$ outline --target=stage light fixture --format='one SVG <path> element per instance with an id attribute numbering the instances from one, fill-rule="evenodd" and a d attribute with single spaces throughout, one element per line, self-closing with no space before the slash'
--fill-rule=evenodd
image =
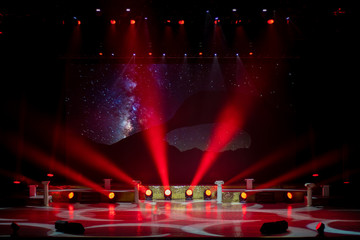
<path id="1" fill-rule="evenodd" d="M 110 19 L 110 24 L 115 25 L 116 24 L 116 20 L 112 19 L 111 21 Z"/>
<path id="2" fill-rule="evenodd" d="M 15 180 L 14 179 L 13 184 L 20 184 L 21 182 L 17 180 Z"/>
<path id="3" fill-rule="evenodd" d="M 111 201 L 112 200 L 115 198 L 115 193 L 114 192 L 110 192 L 108 195 L 108 197 Z"/>
<path id="4" fill-rule="evenodd" d="M 48 172 L 47 177 L 53 177 L 55 175 L 51 173 L 49 173 Z"/>
<path id="5" fill-rule="evenodd" d="M 55 227 L 56 231 L 61 232 L 62 232 L 70 234 L 83 234 L 85 231 L 85 229 L 81 223 L 64 221 L 62 220 L 57 220 L 55 223 Z"/>
<path id="6" fill-rule="evenodd" d="M 11 238 L 12 237 L 16 237 L 18 236 L 18 232 L 20 228 L 20 227 L 16 222 L 12 222 L 10 226 L 12 230 Z"/>
<path id="7" fill-rule="evenodd" d="M 317 233 L 318 231 L 319 236 L 324 236 L 324 232 L 325 226 L 322 222 L 319 222 L 316 227 Z"/>
<path id="8" fill-rule="evenodd" d="M 75 194 L 73 193 L 75 192 L 72 192 L 68 193 L 68 199 L 70 200 L 74 199 Z"/>
<path id="9" fill-rule="evenodd" d="M 247 193 L 245 192 L 241 192 L 240 195 L 240 202 L 246 202 L 247 197 Z"/>
<path id="10" fill-rule="evenodd" d="M 207 189 L 204 191 L 204 200 L 210 200 L 211 198 L 211 194 L 212 194 L 211 190 Z"/>
<path id="11" fill-rule="evenodd" d="M 165 201 L 166 200 L 171 200 L 172 195 L 172 191 L 170 189 L 166 189 L 164 192 Z"/>
<path id="12" fill-rule="evenodd" d="M 288 228 L 288 224 L 287 221 L 283 220 L 282 221 L 270 222 L 264 223 L 261 227 L 260 232 L 263 234 L 267 235 L 284 233 L 286 232 Z"/>
<path id="13" fill-rule="evenodd" d="M 147 189 L 145 192 L 145 200 L 152 200 L 153 198 L 153 193 L 151 189 Z"/>
<path id="14" fill-rule="evenodd" d="M 188 200 L 192 200 L 193 198 L 193 190 L 191 189 L 187 189 L 185 192 L 185 199 Z"/>
<path id="15" fill-rule="evenodd" d="M 269 25 L 274 24 L 274 19 L 269 19 L 267 22 Z"/>
<path id="16" fill-rule="evenodd" d="M 290 200 L 294 197 L 293 196 L 291 192 L 287 192 L 287 194 L 286 195 L 289 200 Z"/>
<path id="17" fill-rule="evenodd" d="M 137 22 L 136 21 L 132 19 L 131 21 L 130 19 L 130 24 L 133 25 Z"/>

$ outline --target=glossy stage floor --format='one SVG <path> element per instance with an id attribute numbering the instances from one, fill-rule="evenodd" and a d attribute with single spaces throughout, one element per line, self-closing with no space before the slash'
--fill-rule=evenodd
<path id="1" fill-rule="evenodd" d="M 45 238 L 60 237 L 67 238 L 78 237 L 95 239 L 114 238 L 157 238 L 161 237 L 176 238 L 190 237 L 197 238 L 219 237 L 232 238 L 267 238 L 271 237 L 282 238 L 312 238 L 317 236 L 316 225 L 320 222 L 325 223 L 325 236 L 338 238 L 360 238 L 360 209 L 339 209 L 323 207 L 307 207 L 304 203 L 289 204 L 283 203 L 269 204 L 247 203 L 229 203 L 217 204 L 215 200 L 173 201 L 158 200 L 160 201 L 142 201 L 138 204 L 132 203 L 99 203 L 95 204 L 65 203 L 52 203 L 49 207 L 33 206 L 0 209 L 0 237 L 8 237 L 13 233 L 10 226 L 13 221 L 20 227 L 16 235 L 21 238 Z M 58 220 L 81 223 L 85 229 L 85 233 L 80 235 L 66 234 L 55 230 L 55 222 Z M 285 220 L 289 223 L 287 232 L 275 235 L 262 235 L 260 229 L 263 223 L 276 221 Z"/>

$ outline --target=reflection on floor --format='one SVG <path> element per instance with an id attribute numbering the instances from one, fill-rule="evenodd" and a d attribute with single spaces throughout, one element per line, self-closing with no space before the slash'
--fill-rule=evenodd
<path id="1" fill-rule="evenodd" d="M 54 223 L 58 220 L 81 223 L 85 228 L 85 233 L 80 236 L 91 237 L 223 237 L 268 237 L 261 234 L 260 229 L 263 223 L 285 220 L 289 223 L 287 232 L 272 236 L 287 238 L 298 237 L 317 237 L 316 225 L 320 222 L 325 223 L 325 236 L 330 237 L 360 237 L 360 209 L 339 209 L 320 207 L 307 207 L 303 204 L 287 204 L 283 203 L 271 204 L 228 203 L 218 204 L 214 201 L 172 201 L 143 201 L 139 204 L 129 203 L 110 203 L 84 204 L 54 203 L 49 207 L 32 206 L 13 208 L 0 208 L 0 237 L 7 237 L 12 234 L 11 223 L 15 222 L 19 227 L 18 236 L 23 237 L 73 237 L 74 235 L 56 231 Z"/>

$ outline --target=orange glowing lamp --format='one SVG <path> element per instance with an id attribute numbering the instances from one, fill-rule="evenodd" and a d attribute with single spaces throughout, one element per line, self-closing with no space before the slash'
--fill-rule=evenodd
<path id="1" fill-rule="evenodd" d="M 74 197 L 74 192 L 70 192 L 68 195 L 68 199 L 73 199 Z"/>
<path id="2" fill-rule="evenodd" d="M 292 193 L 291 192 L 287 192 L 287 198 L 291 200 L 293 197 Z"/>
<path id="3" fill-rule="evenodd" d="M 110 192 L 108 195 L 108 197 L 110 200 L 114 199 L 115 195 L 115 193 L 114 192 Z"/>
<path id="4" fill-rule="evenodd" d="M 243 200 L 246 200 L 247 198 L 247 193 L 246 192 L 242 192 L 241 195 L 240 195 Z"/>

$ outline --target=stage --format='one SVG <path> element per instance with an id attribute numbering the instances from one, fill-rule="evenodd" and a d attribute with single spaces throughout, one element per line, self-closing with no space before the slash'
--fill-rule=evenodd
<path id="1" fill-rule="evenodd" d="M 16 235 L 20 238 L 45 238 L 58 237 L 65 238 L 82 237 L 94 239 L 114 238 L 181 238 L 185 237 L 202 238 L 214 237 L 229 238 L 267 238 L 271 237 L 282 238 L 311 238 L 319 236 L 315 226 L 320 222 L 325 224 L 325 237 L 344 238 L 360 238 L 360 209 L 342 209 L 318 206 L 314 207 L 308 207 L 303 203 L 295 203 L 291 204 L 283 203 L 266 204 L 252 203 L 227 203 L 217 204 L 216 200 L 195 200 L 191 201 L 179 200 L 140 201 L 139 204 L 122 202 L 123 203 L 96 203 L 92 204 L 72 203 L 51 203 L 49 207 L 37 206 L 0 208 L 0 237 L 5 238 L 12 236 L 11 224 L 15 222 L 19 227 Z M 84 234 L 77 235 L 60 232 L 55 229 L 55 224 L 58 220 L 81 223 L 85 229 Z M 261 226 L 267 222 L 281 221 L 282 219 L 288 222 L 287 232 L 279 234 L 263 235 L 260 231 Z"/>

